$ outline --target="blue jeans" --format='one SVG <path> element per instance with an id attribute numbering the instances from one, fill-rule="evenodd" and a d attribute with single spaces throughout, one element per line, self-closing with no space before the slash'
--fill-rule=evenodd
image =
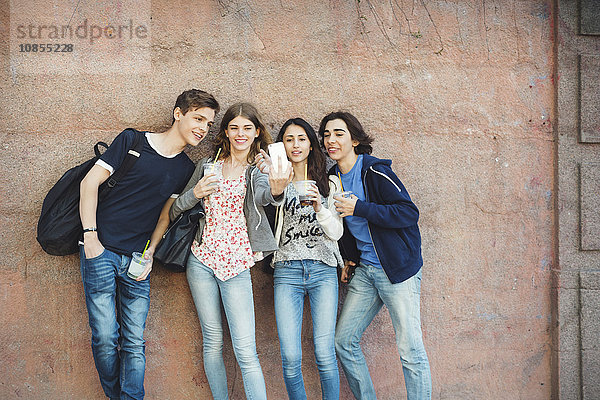
<path id="1" fill-rule="evenodd" d="M 397 348 L 400 356 L 406 387 L 408 400 L 431 399 L 431 377 L 429 363 L 422 339 L 420 315 L 420 298 L 421 272 L 401 283 L 391 284 L 382 269 L 361 264 L 356 270 L 355 274 L 349 285 L 348 292 L 337 325 L 335 337 L 336 350 L 351 389 L 357 399 L 366 400 L 376 399 L 375 391 L 360 344 L 363 333 L 384 304 L 388 307 L 395 333 Z"/>
<path id="2" fill-rule="evenodd" d="M 92 333 L 92 348 L 94 360 L 104 392 L 110 399 L 144 399 L 145 343 L 143 335 L 150 302 L 149 294 L 150 288 L 149 278 L 139 282 L 127 276 L 127 270 L 132 257 L 116 254 L 106 249 L 97 257 L 86 259 L 83 246 L 80 246 L 80 265 L 90 326 Z"/>
<path id="3" fill-rule="evenodd" d="M 338 280 L 336 268 L 314 260 L 276 262 L 274 276 L 274 305 L 285 383 L 289 398 L 293 400 L 307 400 L 301 368 L 302 357 L 301 330 L 305 295 L 308 294 L 313 324 L 314 348 L 316 361 L 320 376 L 322 395 L 322 399 L 339 399 L 339 374 L 336 357 L 334 340 L 338 298 Z"/>
<path id="4" fill-rule="evenodd" d="M 236 276 L 225 281 L 219 280 L 211 269 L 203 264 L 192 254 L 189 258 L 186 272 L 188 282 L 200 322 L 203 338 L 203 358 L 205 373 L 215 400 L 228 399 L 227 377 L 222 353 L 223 343 L 223 330 L 221 312 L 222 303 L 229 326 L 235 356 L 242 373 L 245 392 L 247 399 L 266 399 L 266 387 L 256 349 L 255 334 L 255 319 L 252 286 L 250 270 L 246 270 Z"/>

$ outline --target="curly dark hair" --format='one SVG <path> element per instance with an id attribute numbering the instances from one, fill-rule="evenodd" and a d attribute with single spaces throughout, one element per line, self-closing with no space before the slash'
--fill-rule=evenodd
<path id="1" fill-rule="evenodd" d="M 357 118 L 348 112 L 342 111 L 338 111 L 327 114 L 321 121 L 319 129 L 319 135 L 321 139 L 321 143 L 323 143 L 323 136 L 326 124 L 331 120 L 340 119 L 344 121 L 347 126 L 352 139 L 358 141 L 359 143 L 354 149 L 356 154 L 372 154 L 372 148 L 371 143 L 373 142 L 373 138 L 366 133 Z"/>

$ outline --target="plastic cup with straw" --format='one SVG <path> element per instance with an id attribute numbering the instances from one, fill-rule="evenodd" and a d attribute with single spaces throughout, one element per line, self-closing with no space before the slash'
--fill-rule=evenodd
<path id="1" fill-rule="evenodd" d="M 308 188 L 316 182 L 308 179 L 308 174 L 307 169 L 308 165 L 306 163 L 304 171 L 304 180 L 295 182 L 296 190 L 298 193 L 298 198 L 302 206 L 312 205 L 312 202 L 308 194 Z"/>
<path id="2" fill-rule="evenodd" d="M 210 173 L 215 174 L 216 168 L 216 163 L 220 154 L 221 150 L 219 146 L 217 153 L 213 162 L 208 162 L 203 164 L 204 171 L 204 175 L 206 175 Z M 212 185 L 217 185 L 217 183 L 213 183 Z"/>
<path id="3" fill-rule="evenodd" d="M 348 198 L 351 196 L 352 192 L 350 191 L 345 191 L 343 185 L 340 172 L 338 170 L 337 174 L 339 178 L 341 187 L 341 189 L 342 191 L 337 195 L 343 198 Z"/>
<path id="4" fill-rule="evenodd" d="M 143 259 L 150 242 L 150 240 L 148 240 L 144 249 L 142 253 L 137 252 L 133 252 L 131 261 L 128 270 L 127 275 L 133 279 L 137 279 L 144 271 L 147 265 L 150 260 Z"/>

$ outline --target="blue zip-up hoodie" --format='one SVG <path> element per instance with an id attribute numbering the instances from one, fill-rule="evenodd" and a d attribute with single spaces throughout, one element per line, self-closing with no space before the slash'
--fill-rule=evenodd
<path id="1" fill-rule="evenodd" d="M 365 218 L 368 222 L 368 226 L 376 253 L 387 276 L 391 283 L 400 283 L 415 275 L 420 269 L 423 264 L 421 249 L 421 238 L 418 226 L 419 212 L 402 183 L 391 168 L 391 160 L 381 159 L 364 154 L 361 175 L 366 201 L 357 200 L 353 215 Z M 356 242 L 349 229 L 345 225 L 343 237 L 338 241 L 341 253 L 344 259 L 359 263 L 360 255 Z M 337 166 L 333 166 L 329 173 L 335 175 Z"/>

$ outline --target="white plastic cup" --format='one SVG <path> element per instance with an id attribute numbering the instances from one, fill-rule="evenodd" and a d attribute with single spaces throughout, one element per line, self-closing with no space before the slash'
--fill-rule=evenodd
<path id="1" fill-rule="evenodd" d="M 334 195 L 334 199 L 345 198 L 350 198 L 351 194 L 352 196 L 352 191 L 343 191 Z M 343 213 L 339 213 L 340 215 Z"/>
<path id="2" fill-rule="evenodd" d="M 313 180 L 304 180 L 302 181 L 297 181 L 294 183 L 298 196 L 301 205 L 304 206 L 311 205 L 312 203 L 308 194 L 307 194 L 310 187 L 317 183 Z"/>
<path id="3" fill-rule="evenodd" d="M 145 259 L 142 257 L 142 253 L 137 252 L 133 252 L 130 264 L 128 270 L 127 274 L 131 279 L 136 279 L 142 274 L 150 260 Z"/>
<path id="4" fill-rule="evenodd" d="M 203 170 L 204 176 L 205 176 L 209 174 L 213 174 L 216 176 L 218 176 L 216 164 L 212 162 L 209 163 L 204 163 L 203 166 Z M 215 182 L 210 185 L 211 186 L 216 186 L 219 184 Z"/>

